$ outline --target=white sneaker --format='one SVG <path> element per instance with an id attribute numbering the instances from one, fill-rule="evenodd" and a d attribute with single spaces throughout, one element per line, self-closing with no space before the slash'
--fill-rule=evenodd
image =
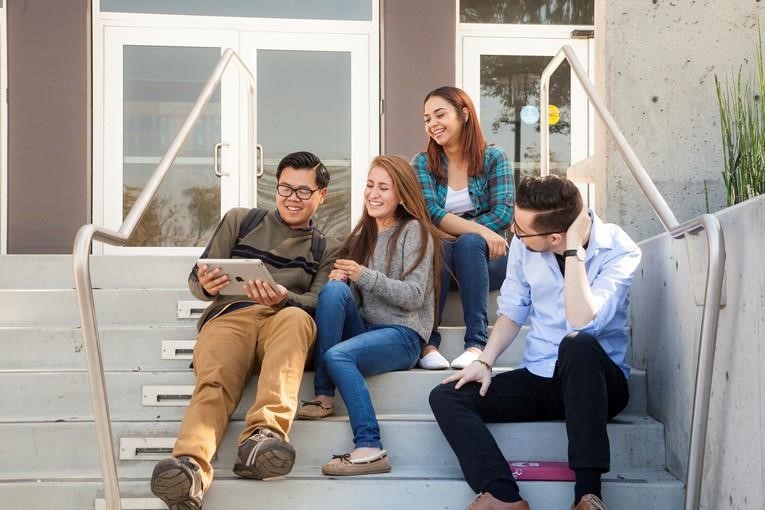
<path id="1" fill-rule="evenodd" d="M 430 352 L 424 356 L 419 360 L 418 364 L 421 368 L 429 370 L 441 370 L 446 369 L 450 366 L 448 361 L 438 350 Z"/>
<path id="2" fill-rule="evenodd" d="M 454 359 L 451 363 L 451 368 L 460 370 L 465 368 L 478 358 L 480 356 L 481 352 L 466 350 L 461 355 Z"/>

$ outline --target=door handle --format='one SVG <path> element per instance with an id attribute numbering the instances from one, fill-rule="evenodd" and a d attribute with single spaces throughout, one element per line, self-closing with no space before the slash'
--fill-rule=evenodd
<path id="1" fill-rule="evenodd" d="M 258 163 L 257 164 L 257 168 L 255 174 L 256 178 L 260 178 L 264 172 L 264 151 L 262 145 L 256 144 L 257 153 L 258 155 L 257 159 Z"/>
<path id="2" fill-rule="evenodd" d="M 228 143 L 220 142 L 215 144 L 214 149 L 214 174 L 218 177 L 228 176 L 230 174 L 225 173 L 220 170 L 220 155 L 222 147 L 228 147 L 229 145 Z"/>

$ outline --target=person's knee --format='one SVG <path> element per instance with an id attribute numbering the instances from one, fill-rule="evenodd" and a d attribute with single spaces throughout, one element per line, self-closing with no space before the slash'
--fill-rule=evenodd
<path id="1" fill-rule="evenodd" d="M 302 344 L 307 347 L 313 343 L 316 332 L 316 326 L 312 317 L 304 310 L 295 306 L 291 306 L 285 308 L 278 312 L 278 320 L 284 325 L 292 329 L 294 333 L 289 336 L 295 342 Z"/>
<path id="2" fill-rule="evenodd" d="M 474 233 L 466 233 L 461 235 L 456 239 L 454 248 L 457 253 L 466 253 L 474 255 L 477 251 L 486 252 L 488 251 L 488 246 L 486 240 L 478 234 Z"/>
<path id="3" fill-rule="evenodd" d="M 349 285 L 344 282 L 336 280 L 330 280 L 321 288 L 318 298 L 318 306 L 331 306 L 344 301 L 346 299 L 352 295 Z"/>
<path id="4" fill-rule="evenodd" d="M 453 384 L 439 384 L 431 390 L 429 397 L 429 402 L 431 409 L 436 416 L 445 406 L 454 401 L 457 396 Z"/>
<path id="5" fill-rule="evenodd" d="M 598 345 L 597 339 L 593 336 L 587 333 L 578 332 L 574 332 L 565 336 L 562 340 L 559 347 L 559 358 L 571 358 L 588 357 L 592 355 L 596 346 Z"/>
<path id="6" fill-rule="evenodd" d="M 330 372 L 337 369 L 347 363 L 352 362 L 352 358 L 345 350 L 342 342 L 337 344 L 325 352 L 323 360 L 324 360 L 325 365 Z"/>

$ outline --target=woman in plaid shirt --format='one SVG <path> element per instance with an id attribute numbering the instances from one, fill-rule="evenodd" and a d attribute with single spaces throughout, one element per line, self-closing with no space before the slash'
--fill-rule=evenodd
<path id="1" fill-rule="evenodd" d="M 431 218 L 440 229 L 455 239 L 444 243 L 444 251 L 439 310 L 443 310 L 448 291 L 455 280 L 460 293 L 466 330 L 464 340 L 465 352 L 449 363 L 438 351 L 441 338 L 435 327 L 419 363 L 425 369 L 464 368 L 478 357 L 487 341 L 489 291 L 499 289 L 503 281 L 507 262 L 507 245 L 505 233 L 512 221 L 514 192 L 512 165 L 505 151 L 495 146 L 486 144 L 472 101 L 463 90 L 452 87 L 439 87 L 426 96 L 423 109 L 425 130 L 430 139 L 427 150 L 414 156 L 411 163 L 417 173 Z"/>

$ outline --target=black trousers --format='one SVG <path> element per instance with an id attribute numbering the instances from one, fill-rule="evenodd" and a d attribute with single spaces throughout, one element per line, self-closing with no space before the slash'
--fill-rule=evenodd
<path id="1" fill-rule="evenodd" d="M 574 470 L 581 468 L 598 469 L 606 473 L 610 468 L 610 451 L 606 425 L 608 420 L 623 410 L 629 399 L 627 380 L 619 367 L 610 359 L 594 337 L 583 333 L 574 333 L 565 337 L 559 346 L 558 361 L 552 378 L 540 377 L 523 368 L 495 375 L 485 397 L 479 395 L 479 383 L 470 383 L 456 391 L 453 384 L 439 385 L 430 392 L 430 404 L 436 419 L 444 435 L 457 456 L 466 480 L 474 492 L 482 492 L 490 482 L 500 479 L 514 481 L 508 464 L 485 423 L 490 422 L 521 422 L 565 419 L 569 445 L 568 451 L 569 465 Z"/>

